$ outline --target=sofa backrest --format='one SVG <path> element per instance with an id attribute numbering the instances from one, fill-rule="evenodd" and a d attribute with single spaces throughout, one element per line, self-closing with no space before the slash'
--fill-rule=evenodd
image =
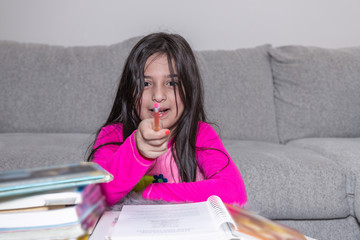
<path id="1" fill-rule="evenodd" d="M 104 122 L 110 110 L 120 74 L 125 60 L 131 48 L 138 39 L 131 39 L 122 43 L 107 46 L 73 47 L 52 46 L 41 44 L 29 44 L 4 41 L 0 41 L 0 97 L 0 132 L 57 132 L 94 133 Z"/>
<path id="2" fill-rule="evenodd" d="M 317 137 L 360 137 L 360 47 L 356 47 L 337 49 L 328 49 L 316 47 L 294 46 L 283 46 L 270 50 L 272 71 L 273 69 L 275 104 L 279 137 L 282 143 L 295 139 Z"/>
<path id="3" fill-rule="evenodd" d="M 138 37 L 109 46 L 71 47 L 52 46 L 41 44 L 28 44 L 4 41 L 0 41 L 0 97 L 0 132 L 33 132 L 94 133 L 104 122 L 110 110 L 124 62 L 133 45 L 138 41 Z M 259 140 L 278 142 L 275 116 L 271 70 L 268 52 L 270 45 L 253 48 L 224 51 L 195 51 L 203 77 L 205 92 L 205 108 L 210 121 L 217 124 L 220 135 L 224 138 L 232 139 Z"/>
<path id="4" fill-rule="evenodd" d="M 245 49 L 228 50 L 204 51 L 197 52 L 198 61 L 204 84 L 205 106 L 209 121 L 218 124 L 221 137 L 228 139 L 255 140 L 259 140 L 271 142 L 278 142 L 277 130 L 276 126 L 272 76 L 268 52 L 271 47 L 270 45 L 266 45 L 257 47 Z"/>
<path id="5" fill-rule="evenodd" d="M 328 49 L 316 47 L 294 46 L 285 46 L 274 48 L 268 45 L 245 49 L 206 51 L 195 51 L 203 79 L 205 92 L 205 108 L 210 122 L 216 123 L 221 137 L 229 139 L 258 140 L 285 143 L 293 139 L 309 137 L 360 137 L 360 47 L 337 49 Z M 105 120 L 110 110 L 124 62 L 130 50 L 140 37 L 136 37 L 126 41 L 108 46 L 72 47 L 51 46 L 42 44 L 28 44 L 0 40 L 0 132 L 33 132 L 94 133 Z"/>

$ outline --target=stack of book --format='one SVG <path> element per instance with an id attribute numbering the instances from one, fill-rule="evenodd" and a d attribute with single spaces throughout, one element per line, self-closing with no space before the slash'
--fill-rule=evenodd
<path id="1" fill-rule="evenodd" d="M 103 169 L 98 165 L 94 163 L 80 163 L 74 164 L 33 169 L 27 169 L 4 172 L 0 172 L 0 239 L 13 240 L 17 239 L 21 240 L 32 239 L 78 239 L 82 237 L 86 238 L 93 230 L 99 218 L 105 210 L 106 206 L 105 201 L 98 183 L 111 181 L 113 176 Z"/>

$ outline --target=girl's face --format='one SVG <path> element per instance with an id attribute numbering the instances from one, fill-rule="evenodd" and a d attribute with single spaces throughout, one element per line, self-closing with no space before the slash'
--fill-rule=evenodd
<path id="1" fill-rule="evenodd" d="M 144 72 L 144 90 L 141 99 L 140 119 L 143 120 L 149 118 L 153 118 L 154 114 L 154 104 L 156 101 L 159 105 L 159 114 L 163 129 L 164 128 L 171 129 L 182 114 L 184 109 L 184 105 L 179 95 L 178 85 L 178 78 L 175 66 L 173 66 L 175 76 L 171 76 L 167 56 L 165 55 L 154 54 L 147 59 Z M 174 88 L 175 86 L 176 96 L 174 93 Z"/>

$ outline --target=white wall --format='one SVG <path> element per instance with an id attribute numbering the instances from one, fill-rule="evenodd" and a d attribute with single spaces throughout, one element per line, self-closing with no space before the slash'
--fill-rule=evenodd
<path id="1" fill-rule="evenodd" d="M 45 43 L 69 46 L 80 45 L 106 45 L 119 42 L 133 36 L 149 33 L 155 31 L 167 31 L 179 33 L 186 37 L 195 49 L 231 49 L 255 46 L 266 43 L 270 43 L 274 46 L 292 44 L 312 45 L 333 48 L 351 46 L 360 46 L 360 0 L 190 0 L 22 0 L 0 0 L 0 39 L 27 42 Z"/>

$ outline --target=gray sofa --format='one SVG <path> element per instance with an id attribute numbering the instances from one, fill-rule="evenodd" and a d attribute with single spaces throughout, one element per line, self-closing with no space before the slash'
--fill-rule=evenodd
<path id="1" fill-rule="evenodd" d="M 214 123 L 227 149 L 243 175 L 248 194 L 248 208 L 270 218 L 298 229 L 303 233 L 314 238 L 328 240 L 360 239 L 359 215 L 360 209 L 360 48 L 333 49 L 299 46 L 274 47 L 266 45 L 252 48 L 227 51 L 196 51 L 197 56 L 204 81 L 206 110 L 210 121 Z M 67 47 L 0 41 L 0 171 L 83 161 L 89 144 L 93 139 L 96 130 L 105 120 L 110 109 L 124 61 L 131 48 L 138 38 L 134 38 L 111 46 Z"/>

